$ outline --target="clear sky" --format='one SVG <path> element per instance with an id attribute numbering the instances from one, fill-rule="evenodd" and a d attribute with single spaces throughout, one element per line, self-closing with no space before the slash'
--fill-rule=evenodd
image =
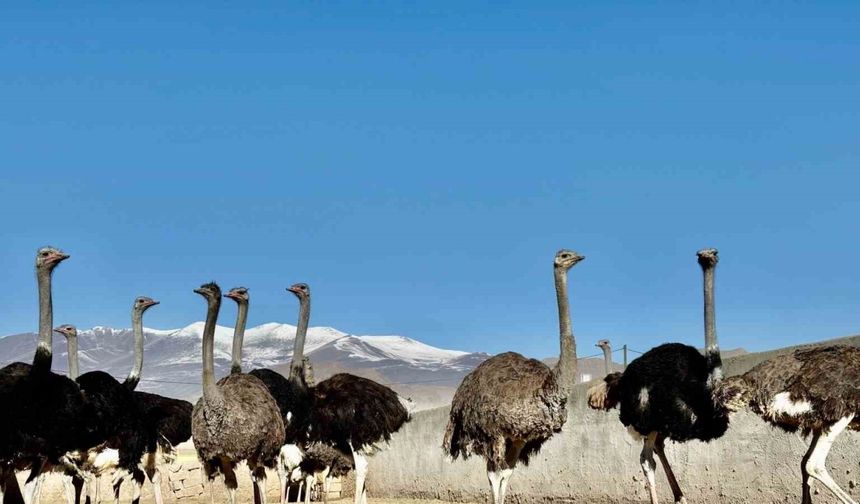
<path id="1" fill-rule="evenodd" d="M 0 270 L 3 274 L 0 335 L 33 330 L 37 321 L 33 260 L 36 247 L 53 243 L 73 255 L 55 273 L 56 323 L 128 326 L 131 300 L 140 294 L 163 301 L 146 316 L 146 326 L 176 328 L 204 318 L 204 303 L 191 289 L 214 278 L 225 287 L 247 285 L 253 298 L 249 324 L 296 321 L 297 302 L 284 288 L 300 280 L 313 285 L 313 322 L 357 334 L 403 334 L 441 347 L 546 356 L 557 353 L 557 322 L 551 270 L 553 253 L 564 246 L 588 256 L 570 272 L 571 303 L 581 355 L 593 353 L 599 337 L 643 349 L 668 340 L 702 344 L 701 281 L 694 251 L 712 245 L 722 252 L 717 277 L 717 322 L 722 346 L 760 349 L 860 332 L 860 126 L 860 5 L 856 2 L 701 2 L 530 2 L 526 3 L 436 2 L 258 2 L 249 7 L 213 2 L 151 2 L 105 6 L 100 2 L 4 3 L 0 17 Z M 235 309 L 227 303 L 220 323 L 232 325 Z"/>

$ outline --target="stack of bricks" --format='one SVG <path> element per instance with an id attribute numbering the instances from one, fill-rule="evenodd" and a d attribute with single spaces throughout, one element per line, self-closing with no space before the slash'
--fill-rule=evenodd
<path id="1" fill-rule="evenodd" d="M 197 499 L 204 493 L 203 474 L 200 466 L 196 463 L 187 463 L 185 468 L 182 463 L 175 462 L 167 466 L 168 485 L 171 492 L 176 500 L 191 499 Z"/>

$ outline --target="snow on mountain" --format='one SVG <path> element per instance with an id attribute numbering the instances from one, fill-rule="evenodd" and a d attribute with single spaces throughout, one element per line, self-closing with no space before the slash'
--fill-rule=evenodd
<path id="1" fill-rule="evenodd" d="M 468 372 L 489 356 L 482 353 L 472 353 L 438 348 L 403 336 L 357 336 L 329 327 L 310 327 L 304 350 L 317 371 L 317 381 L 333 373 L 344 371 L 371 377 L 391 386 L 402 393 L 406 391 L 422 403 L 421 395 L 427 392 L 431 398 L 422 402 L 430 407 L 451 396 L 454 388 Z M 200 395 L 202 322 L 196 322 L 182 328 L 166 330 L 144 328 L 144 369 L 140 389 L 176 397 L 193 398 Z M 133 334 L 131 329 L 96 326 L 91 329 L 79 331 L 79 357 L 81 372 L 102 368 L 120 379 L 127 374 L 133 363 Z M 290 324 L 268 323 L 246 329 L 243 352 L 243 369 L 252 369 L 265 367 L 283 369 L 291 360 L 296 327 Z M 29 362 L 32 358 L 36 335 L 32 332 L 0 338 L 0 366 L 15 361 Z M 217 375 L 225 375 L 230 367 L 233 327 L 217 326 L 215 334 L 215 362 Z M 55 335 L 53 369 L 58 372 L 67 371 L 67 353 L 65 339 Z"/>

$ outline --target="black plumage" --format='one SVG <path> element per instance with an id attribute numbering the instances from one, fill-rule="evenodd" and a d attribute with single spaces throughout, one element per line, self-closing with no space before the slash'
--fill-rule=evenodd
<path id="1" fill-rule="evenodd" d="M 401 428 L 409 419 L 409 414 L 393 390 L 372 380 L 345 373 L 339 373 L 321 382 L 313 389 L 314 403 L 310 420 L 312 427 L 309 435 L 312 440 L 330 444 L 347 453 L 372 447 L 378 443 L 390 440 L 392 434 Z"/>
<path id="2" fill-rule="evenodd" d="M 166 451 L 173 451 L 175 446 L 191 438 L 191 416 L 193 405 L 187 401 L 165 397 L 155 394 L 139 391 L 134 391 L 134 398 L 146 429 L 146 448 L 148 452 L 155 452 L 159 447 Z"/>
<path id="3" fill-rule="evenodd" d="M 93 371 L 80 375 L 76 381 L 87 400 L 91 405 L 97 427 L 106 443 L 107 447 L 117 449 L 119 454 L 119 468 L 132 472 L 136 469 L 146 449 L 145 426 L 132 391 L 110 375 L 102 371 Z M 89 448 L 96 447 L 94 443 Z"/>
<path id="4" fill-rule="evenodd" d="M 643 436 L 658 431 L 668 439 L 681 442 L 693 439 L 708 441 L 718 438 L 726 432 L 729 422 L 728 410 L 714 404 L 711 398 L 711 389 L 708 383 L 710 372 L 704 356 L 694 347 L 678 343 L 667 343 L 651 349 L 630 363 L 618 382 L 620 411 L 620 421 L 626 426 L 631 427 Z"/>

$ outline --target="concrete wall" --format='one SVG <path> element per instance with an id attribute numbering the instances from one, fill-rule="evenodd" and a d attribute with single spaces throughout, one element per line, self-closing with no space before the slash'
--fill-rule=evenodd
<path id="1" fill-rule="evenodd" d="M 508 490 L 509 502 L 569 501 L 593 504 L 647 503 L 648 499 L 639 463 L 640 443 L 632 439 L 618 420 L 617 411 L 606 413 L 589 410 L 585 404 L 586 385 L 578 385 L 570 401 L 570 415 L 563 432 L 549 441 L 527 467 L 517 468 Z M 722 438 L 709 444 L 698 442 L 668 445 L 667 454 L 690 502 L 738 504 L 798 502 L 800 498 L 800 460 L 807 446 L 802 438 L 771 428 L 753 414 L 742 412 L 733 416 L 729 432 Z M 371 496 L 433 498 L 460 501 L 486 501 L 489 491 L 482 459 L 450 461 L 442 452 L 441 443 L 448 416 L 448 407 L 418 413 L 393 439 L 389 448 L 371 458 L 368 488 Z M 857 499 L 860 494 L 860 434 L 848 433 L 840 437 L 829 455 L 830 474 Z M 735 373 L 742 372 L 775 352 L 742 356 L 726 363 L 726 368 Z M 662 499 L 672 503 L 671 493 L 659 468 L 658 487 Z M 816 504 L 837 502 L 824 487 L 817 485 Z M 855 337 L 840 343 L 860 344 L 860 338 Z"/>

